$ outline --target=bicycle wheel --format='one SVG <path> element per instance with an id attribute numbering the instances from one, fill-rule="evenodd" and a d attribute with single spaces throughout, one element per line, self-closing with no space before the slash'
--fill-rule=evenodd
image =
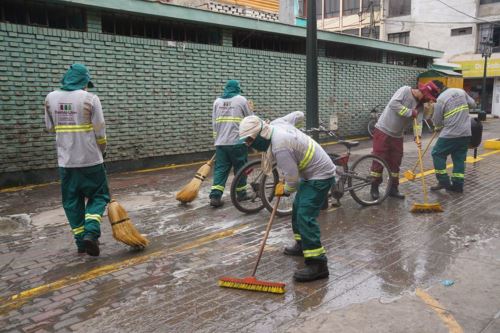
<path id="1" fill-rule="evenodd" d="M 231 184 L 230 196 L 233 204 L 238 210 L 247 214 L 256 213 L 262 209 L 264 205 L 260 197 L 260 185 L 261 179 L 264 174 L 260 166 L 262 161 L 258 160 L 254 160 L 246 163 L 236 174 Z M 246 190 L 237 192 L 236 190 L 242 178 L 246 178 Z"/>
<path id="2" fill-rule="evenodd" d="M 384 201 L 388 195 L 392 182 L 388 165 L 383 159 L 374 155 L 365 155 L 354 162 L 348 173 L 348 188 L 351 195 L 355 201 L 364 206 L 369 206 L 378 204 Z M 371 170 L 372 172 L 372 166 L 377 166 L 377 172 L 381 174 L 381 183 L 379 186 L 379 198 L 374 200 L 370 192 L 372 181 Z"/>
<path id="3" fill-rule="evenodd" d="M 275 191 L 275 187 L 281 177 L 276 167 L 274 165 L 272 176 L 263 175 L 260 188 L 261 190 L 260 196 L 263 200 L 264 207 L 270 212 L 272 212 L 275 198 L 274 191 Z M 292 214 L 293 202 L 295 198 L 296 193 L 293 193 L 289 196 L 283 196 L 281 199 L 277 209 L 276 216 L 288 216 Z"/>
<path id="4" fill-rule="evenodd" d="M 368 133 L 371 138 L 373 138 L 373 134 L 375 129 L 375 127 L 377 120 L 373 119 L 371 119 L 368 123 L 367 127 Z"/>

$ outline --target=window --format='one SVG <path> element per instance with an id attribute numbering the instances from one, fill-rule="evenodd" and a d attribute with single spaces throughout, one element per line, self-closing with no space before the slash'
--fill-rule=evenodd
<path id="1" fill-rule="evenodd" d="M 280 35 L 268 33 L 260 33 L 252 31 L 233 31 L 233 47 L 237 47 L 255 49 L 279 52 L 301 54 L 305 54 L 305 38 L 284 37 Z"/>
<path id="2" fill-rule="evenodd" d="M 307 17 L 307 9 L 306 0 L 298 0 L 298 17 L 305 18 Z"/>
<path id="3" fill-rule="evenodd" d="M 361 36 L 366 37 L 377 39 L 379 39 L 380 27 L 378 26 L 374 26 L 373 28 L 367 27 L 362 28 L 361 31 Z M 373 34 L 373 36 L 370 36 L 371 31 Z M 373 31 L 370 30 L 374 29 L 373 30 Z"/>
<path id="4" fill-rule="evenodd" d="M 220 30 L 213 28 L 209 28 L 191 24 L 186 24 L 179 22 L 172 22 L 164 20 L 158 20 L 140 16 L 103 13 L 101 17 L 102 23 L 102 32 L 105 33 L 126 36 L 142 37 L 146 38 L 198 43 L 204 44 L 221 45 L 222 39 Z"/>
<path id="5" fill-rule="evenodd" d="M 359 36 L 359 29 L 357 28 L 355 29 L 349 29 L 341 31 L 343 34 L 347 34 L 352 35 Z"/>
<path id="6" fill-rule="evenodd" d="M 451 29 L 451 36 L 457 36 L 468 35 L 472 34 L 472 27 L 467 27 L 463 28 L 459 28 Z"/>
<path id="7" fill-rule="evenodd" d="M 80 8 L 49 4 L 45 2 L 6 0 L 0 1 L 0 21 L 18 24 L 32 25 L 53 28 L 84 31 L 86 30 L 86 22 L 85 11 Z"/>
<path id="8" fill-rule="evenodd" d="M 346 15 L 355 14 L 359 12 L 359 0 L 342 0 L 343 2 L 343 15 Z"/>
<path id="9" fill-rule="evenodd" d="M 325 18 L 337 17 L 339 16 L 340 6 L 340 0 L 325 0 L 324 5 L 325 5 L 324 12 Z"/>
<path id="10" fill-rule="evenodd" d="M 325 46 L 325 52 L 327 57 L 331 57 L 341 59 L 360 61 L 375 62 L 382 63 L 382 54 L 380 50 L 363 47 L 359 46 L 337 43 L 327 42 Z"/>
<path id="11" fill-rule="evenodd" d="M 402 33 L 398 33 L 388 34 L 388 41 L 391 42 L 409 45 L 409 42 L 410 32 L 400 32 Z"/>
<path id="12" fill-rule="evenodd" d="M 411 0 L 389 0 L 389 17 L 394 17 L 399 16 L 410 15 L 411 13 Z"/>
<path id="13" fill-rule="evenodd" d="M 307 18 L 307 0 L 298 0 L 298 17 L 303 18 Z M 322 0 L 316 0 L 316 17 L 318 20 L 322 18 L 322 10 L 321 6 L 322 4 Z"/>
<path id="14" fill-rule="evenodd" d="M 489 41 L 492 48 L 492 52 L 500 52 L 500 22 L 491 22 L 494 24 L 479 24 L 479 30 L 478 34 L 479 38 L 479 41 L 477 45 L 477 53 L 481 53 L 484 46 L 481 42 L 485 41 Z"/>
<path id="15" fill-rule="evenodd" d="M 481 5 L 484 4 L 499 3 L 500 1 L 500 0 L 480 0 L 480 3 Z"/>
<path id="16" fill-rule="evenodd" d="M 387 63 L 392 65 L 407 66 L 414 67 L 427 68 L 429 64 L 432 60 L 428 58 L 420 57 L 411 55 L 392 52 L 387 52 Z"/>
<path id="17" fill-rule="evenodd" d="M 362 3 L 363 10 L 364 9 L 368 9 L 370 7 L 370 3 L 372 3 L 375 9 L 380 7 L 380 0 L 363 0 Z"/>

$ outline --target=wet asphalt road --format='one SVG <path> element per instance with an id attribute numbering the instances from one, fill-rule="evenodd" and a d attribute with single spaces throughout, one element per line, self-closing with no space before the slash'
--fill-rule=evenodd
<path id="1" fill-rule="evenodd" d="M 264 211 L 254 215 L 244 215 L 231 206 L 227 192 L 223 208 L 215 210 L 208 206 L 209 180 L 204 183 L 198 200 L 189 205 L 179 205 L 175 200 L 175 192 L 191 179 L 198 166 L 160 169 L 110 175 L 110 183 L 114 197 L 127 208 L 135 224 L 152 242 L 145 251 L 134 251 L 112 240 L 109 223 L 103 222 L 100 258 L 77 255 L 61 204 L 58 184 L 2 191 L 0 195 L 0 332 L 75 331 L 88 332 L 454 332 L 500 332 L 500 180 L 497 176 L 500 169 L 500 152 L 481 150 L 482 159 L 466 165 L 466 184 L 464 194 L 432 193 L 430 199 L 442 203 L 445 213 L 421 215 L 408 213 L 413 203 L 422 201 L 419 182 L 404 182 L 400 188 L 408 197 L 403 201 L 388 199 L 381 206 L 362 208 L 347 195 L 341 199 L 342 207 L 322 212 L 320 216 L 323 243 L 328 252 L 330 279 L 304 284 L 292 282 L 294 269 L 303 265 L 302 260 L 284 256 L 281 249 L 293 239 L 289 218 L 279 218 L 274 225 L 257 275 L 259 279 L 286 282 L 288 291 L 283 295 L 277 295 L 219 288 L 216 279 L 222 275 L 242 277 L 250 274 L 269 213 Z M 417 155 L 411 138 L 407 138 L 402 172 L 412 167 Z M 500 131 L 500 121 L 491 119 L 485 125 L 484 138 L 496 137 Z M 352 159 L 370 152 L 371 141 L 363 140 L 361 145 L 353 150 Z M 329 152 L 342 150 L 338 145 L 328 145 Z M 426 177 L 427 182 L 434 185 L 434 174 Z M 443 280 L 452 280 L 453 285 L 444 287 Z M 426 170 L 433 168 L 427 155 Z"/>

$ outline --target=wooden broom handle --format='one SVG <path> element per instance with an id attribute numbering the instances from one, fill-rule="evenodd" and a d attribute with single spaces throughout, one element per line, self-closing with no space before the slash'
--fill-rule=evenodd
<path id="1" fill-rule="evenodd" d="M 431 144 L 435 138 L 438 132 L 436 131 L 435 130 L 432 136 L 423 153 L 422 154 L 423 157 L 426 153 Z M 414 173 L 418 165 L 418 161 L 416 161 L 414 167 L 413 166 L 412 172 Z"/>
<path id="2" fill-rule="evenodd" d="M 424 204 L 427 203 L 427 190 L 425 180 L 424 170 L 423 165 L 422 156 L 422 152 L 420 146 L 420 140 L 418 134 L 416 137 L 417 148 L 418 150 L 418 160 L 420 165 L 421 173 L 422 186 L 423 190 L 424 198 Z M 417 125 L 417 121 L 415 117 L 414 119 L 414 124 L 415 128 Z"/>
<path id="3" fill-rule="evenodd" d="M 282 196 L 278 196 L 276 201 L 273 207 L 273 210 L 271 216 L 267 225 L 266 231 L 259 250 L 258 257 L 251 275 L 252 277 L 255 276 L 260 260 L 262 256 L 265 245 L 272 225 L 274 218 L 276 214 L 281 197 Z"/>

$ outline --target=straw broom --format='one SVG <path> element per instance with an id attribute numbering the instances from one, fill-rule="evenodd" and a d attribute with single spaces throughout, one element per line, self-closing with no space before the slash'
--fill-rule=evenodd
<path id="1" fill-rule="evenodd" d="M 420 140 L 418 135 L 416 136 L 418 151 L 418 158 L 422 175 L 421 179 L 422 181 L 422 186 L 424 197 L 424 202 L 420 204 L 421 203 L 414 203 L 410 211 L 410 212 L 415 213 L 424 213 L 443 212 L 443 209 L 439 203 L 428 203 L 428 196 L 424 173 L 422 157 L 422 152 L 420 146 Z M 417 123 L 415 118 L 414 123 L 416 128 Z"/>
<path id="2" fill-rule="evenodd" d="M 404 172 L 404 176 L 407 180 L 412 181 L 416 179 L 416 176 L 415 171 L 418 165 L 418 160 L 417 160 L 412 170 L 408 170 Z M 422 152 L 422 156 L 424 156 L 429 148 L 431 144 L 435 138 L 438 132 L 436 131 L 434 131 L 434 132 L 423 153 Z"/>
<path id="3" fill-rule="evenodd" d="M 210 173 L 211 172 L 211 168 L 214 162 L 215 153 L 210 160 L 206 162 L 203 166 L 199 168 L 193 179 L 176 194 L 176 199 L 182 203 L 188 203 L 193 201 L 197 197 L 201 184 Z"/>
<path id="4" fill-rule="evenodd" d="M 148 245 L 148 240 L 141 234 L 137 230 L 132 223 L 130 219 L 126 210 L 117 202 L 113 199 L 108 205 L 107 211 L 109 221 L 112 227 L 113 236 L 116 240 L 133 247 L 142 249 Z"/>
<path id="5" fill-rule="evenodd" d="M 249 290 L 281 294 L 285 292 L 286 283 L 264 281 L 256 279 L 255 275 L 270 231 L 281 197 L 278 197 L 274 205 L 272 213 L 267 226 L 265 234 L 261 243 L 257 259 L 251 276 L 243 278 L 225 277 L 221 277 L 218 282 L 218 286 L 222 287 Z"/>
<path id="6" fill-rule="evenodd" d="M 143 249 L 148 245 L 149 241 L 135 228 L 130 219 L 126 210 L 119 203 L 112 199 L 108 205 L 107 208 L 108 219 L 111 225 L 113 237 L 118 241 L 135 248 L 139 249 Z M 104 163 L 105 170 L 107 170 L 106 166 Z"/>

